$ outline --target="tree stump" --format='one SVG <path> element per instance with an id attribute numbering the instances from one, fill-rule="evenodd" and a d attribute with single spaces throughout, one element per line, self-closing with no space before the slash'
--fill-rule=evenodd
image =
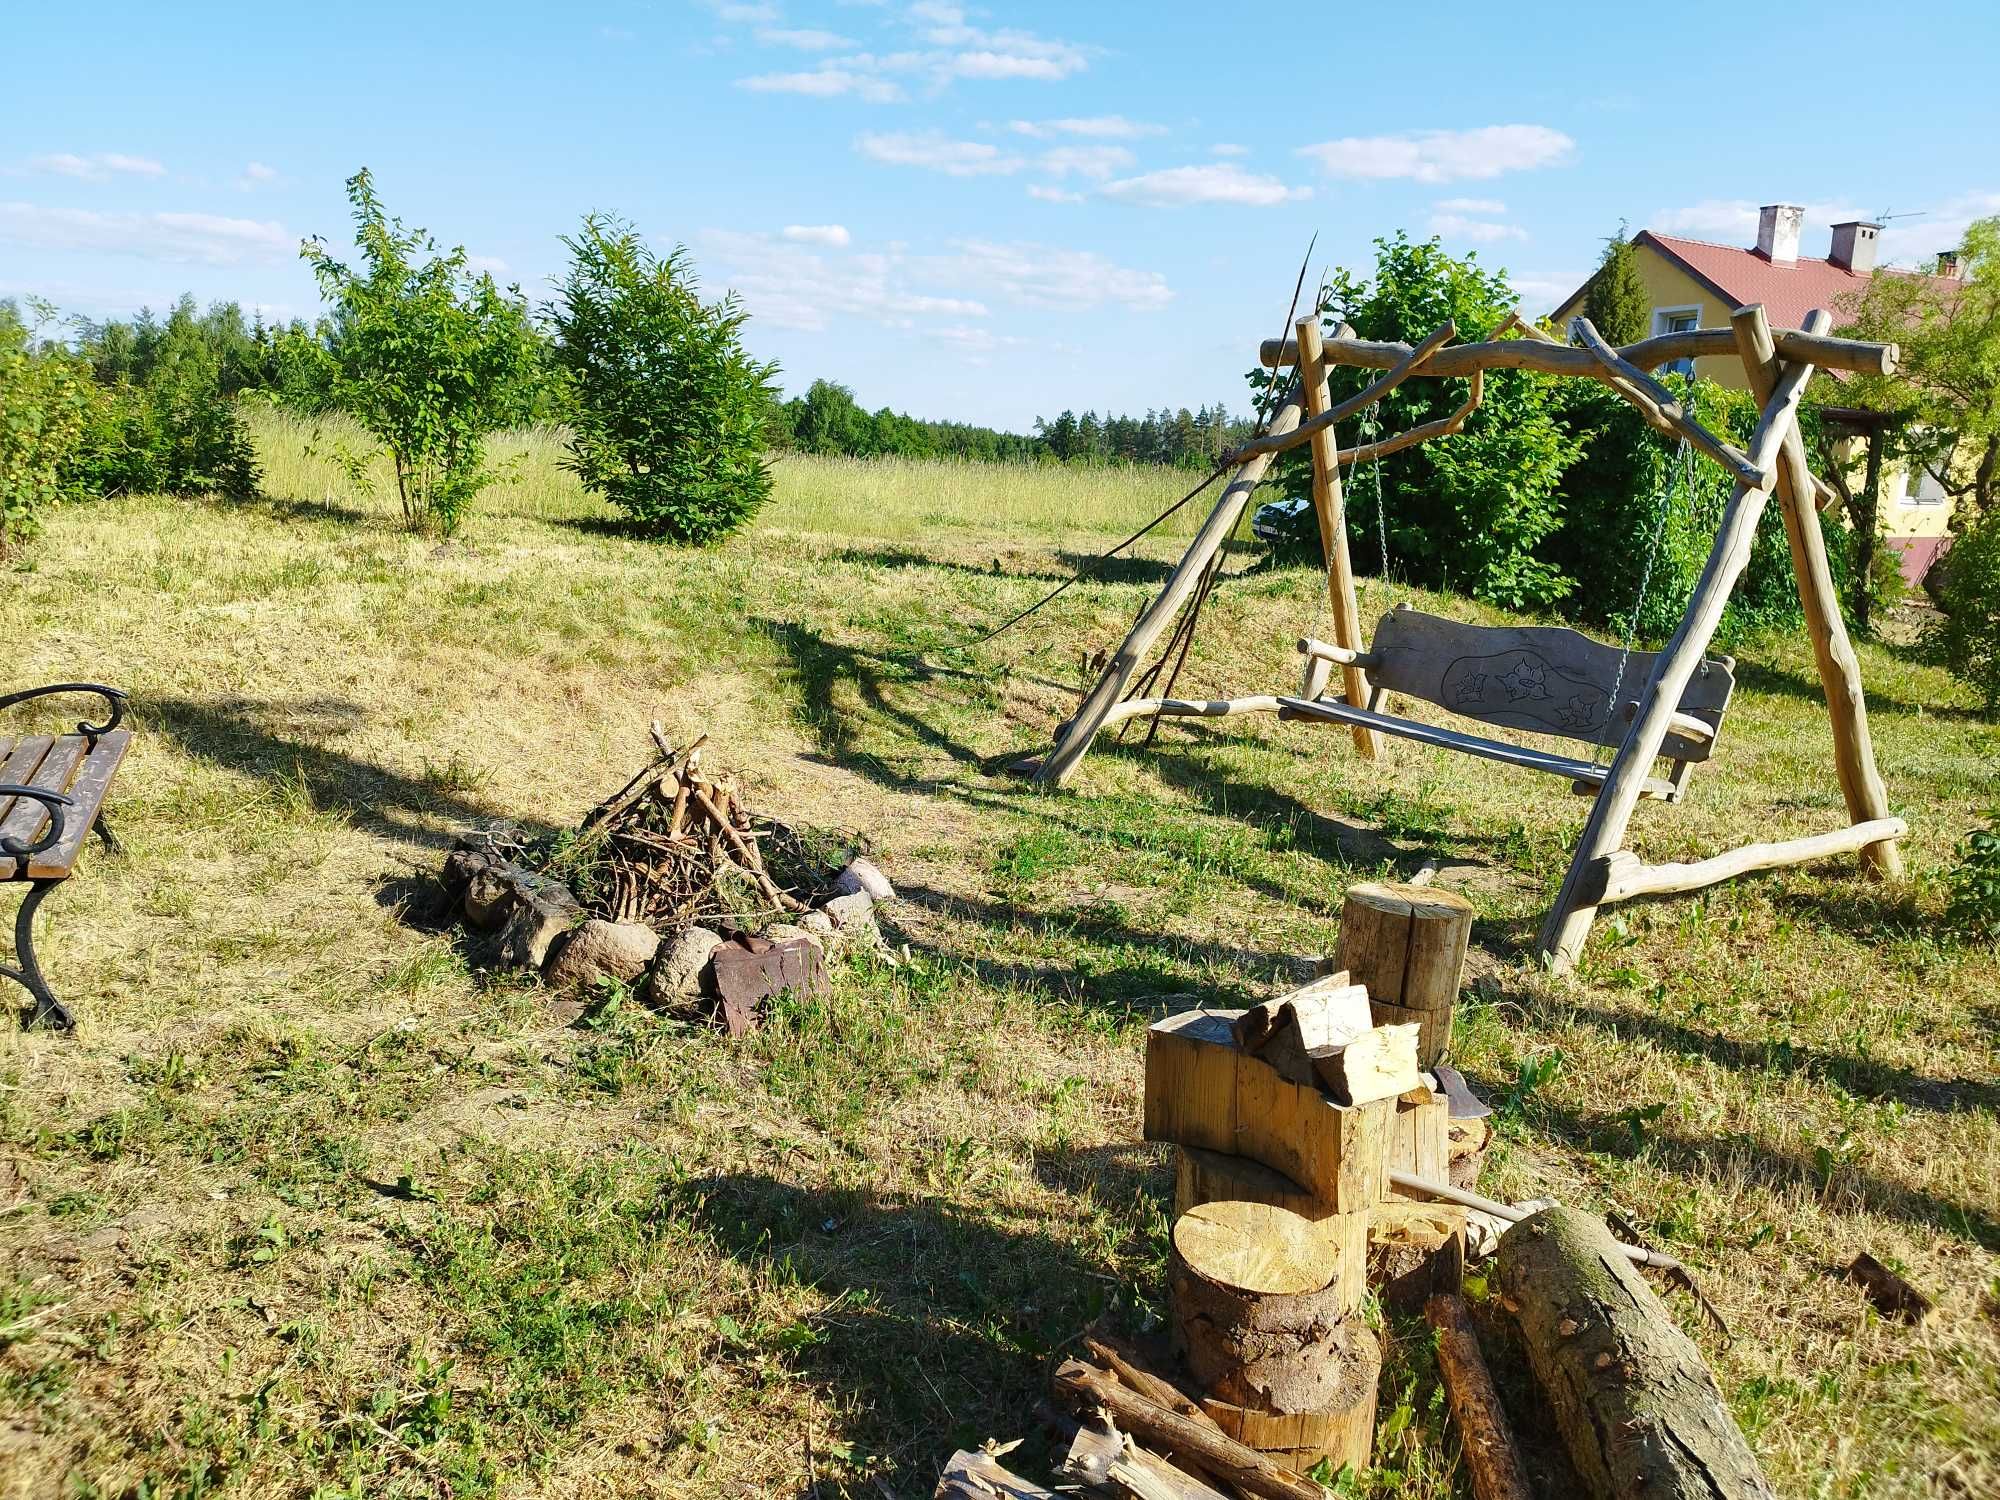
<path id="1" fill-rule="evenodd" d="M 1371 1386 L 1380 1361 L 1374 1333 L 1355 1317 L 1366 1287 L 1366 1257 L 1340 1261 L 1330 1254 L 1324 1238 L 1295 1213 L 1261 1204 L 1235 1201 L 1204 1204 L 1179 1217 L 1173 1229 L 1168 1285 L 1176 1347 L 1204 1394 L 1231 1404 L 1274 1413 L 1342 1412 L 1356 1405 L 1361 1385 Z"/>
<path id="2" fill-rule="evenodd" d="M 1335 963 L 1350 973 L 1353 982 L 1366 985 L 1377 1025 L 1419 1023 L 1419 1066 L 1430 1068 L 1448 1049 L 1452 1009 L 1458 994 L 1475 909 L 1461 896 L 1432 887 L 1370 882 L 1353 887 L 1345 897 Z"/>
<path id="3" fill-rule="evenodd" d="M 1600 1220 L 1570 1208 L 1554 1207 L 1532 1214 L 1501 1237 L 1497 1280 L 1507 1307 L 1518 1318 L 1531 1364 L 1556 1418 L 1580 1477 L 1599 1500 L 1643 1495 L 1649 1500 L 1768 1500 L 1773 1494 L 1697 1347 L 1676 1325 Z"/>
<path id="4" fill-rule="evenodd" d="M 1368 1215 L 1363 1212 L 1338 1213 L 1326 1202 L 1313 1196 L 1286 1176 L 1249 1158 L 1184 1146 L 1176 1150 L 1175 1219 L 1202 1205 L 1232 1201 L 1261 1204 L 1287 1210 L 1303 1221 L 1320 1238 L 1332 1264 L 1352 1265 L 1366 1256 Z"/>
<path id="5" fill-rule="evenodd" d="M 1384 1302 L 1403 1310 L 1419 1309 L 1434 1294 L 1459 1292 L 1463 1280 L 1466 1211 L 1458 1206 L 1393 1198 L 1377 1206 L 1368 1216 L 1369 1281 Z"/>

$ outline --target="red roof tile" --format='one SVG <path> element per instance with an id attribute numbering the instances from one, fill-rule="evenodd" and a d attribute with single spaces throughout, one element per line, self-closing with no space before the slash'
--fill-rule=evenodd
<path id="1" fill-rule="evenodd" d="M 1773 263 L 1752 249 L 1641 231 L 1634 239 L 1635 244 L 1649 243 L 1679 262 L 1734 307 L 1762 302 L 1773 327 L 1798 328 L 1809 311 L 1821 307 L 1831 314 L 1836 325 L 1846 321 L 1870 276 L 1855 274 L 1823 258 L 1801 258 L 1789 264 Z M 1878 267 L 1877 274 L 1910 275 L 1917 273 Z"/>

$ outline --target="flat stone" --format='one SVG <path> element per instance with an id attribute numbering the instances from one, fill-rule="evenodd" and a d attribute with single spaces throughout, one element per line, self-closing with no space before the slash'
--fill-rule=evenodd
<path id="1" fill-rule="evenodd" d="M 613 922 L 592 918 L 579 925 L 548 961 L 543 975 L 550 985 L 559 989 L 582 989 L 608 977 L 629 983 L 640 979 L 652 962 L 661 944 L 657 933 L 641 924 Z"/>
<path id="2" fill-rule="evenodd" d="M 886 876 L 873 862 L 864 857 L 856 857 L 835 877 L 834 890 L 841 896 L 865 892 L 874 902 L 883 903 L 896 899 L 895 889 Z"/>
<path id="3" fill-rule="evenodd" d="M 646 1003 L 664 1010 L 684 1006 L 712 988 L 708 983 L 710 959 L 724 941 L 716 932 L 698 926 L 686 929 L 671 942 L 661 946 L 647 980 L 645 995 Z"/>
<path id="4" fill-rule="evenodd" d="M 835 931 L 834 921 L 822 911 L 815 910 L 807 912 L 801 916 L 798 926 L 802 931 L 824 940 L 832 936 Z"/>
<path id="5" fill-rule="evenodd" d="M 739 1037 L 760 1022 L 764 1000 L 787 991 L 823 996 L 831 990 L 824 959 L 817 943 L 804 936 L 777 944 L 755 936 L 726 943 L 717 948 L 712 964 L 723 1023 L 732 1037 Z"/>
<path id="6" fill-rule="evenodd" d="M 864 891 L 856 891 L 836 897 L 825 903 L 821 909 L 837 928 L 873 923 L 874 899 Z"/>
<path id="7" fill-rule="evenodd" d="M 767 927 L 761 935 L 774 944 L 797 940 L 801 940 L 810 943 L 816 948 L 824 952 L 827 946 L 824 937 L 801 925 L 774 923 Z"/>

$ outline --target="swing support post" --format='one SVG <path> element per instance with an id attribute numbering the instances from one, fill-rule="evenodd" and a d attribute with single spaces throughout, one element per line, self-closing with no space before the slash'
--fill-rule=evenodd
<path id="1" fill-rule="evenodd" d="M 1335 643 L 1353 654 L 1364 651 L 1345 520 L 1343 493 L 1339 473 L 1339 454 L 1334 427 L 1330 423 L 1313 432 L 1311 439 L 1312 475 L 1311 496 L 1326 569 Z M 1298 372 L 1308 418 L 1319 418 L 1332 406 L 1317 312 L 1296 322 L 1296 335 L 1301 356 Z M 1363 709 L 1370 699 L 1365 671 L 1352 661 L 1341 664 L 1347 705 Z M 1372 761 L 1378 756 L 1377 738 L 1370 728 L 1356 723 L 1351 730 L 1357 753 Z M 1309 690 L 1304 696 L 1318 696 Z"/>

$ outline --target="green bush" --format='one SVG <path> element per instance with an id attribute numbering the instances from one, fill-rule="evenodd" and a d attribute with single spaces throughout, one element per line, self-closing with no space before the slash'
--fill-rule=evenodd
<path id="1" fill-rule="evenodd" d="M 657 257 L 630 225 L 593 213 L 569 246 L 572 263 L 550 315 L 558 333 L 557 360 L 569 379 L 572 400 L 570 465 L 588 487 L 625 511 L 647 536 L 705 545 L 737 529 L 767 500 L 773 485 L 764 454 L 776 366 L 751 359 L 739 337 L 746 318 L 732 296 L 704 305 L 685 248 Z"/>
<path id="2" fill-rule="evenodd" d="M 493 478 L 484 467 L 484 441 L 533 357 L 534 340 L 519 293 L 502 293 L 489 274 L 472 275 L 463 246 L 442 253 L 426 233 L 387 215 L 365 168 L 346 183 L 361 256 L 357 267 L 336 260 L 319 240 L 308 241 L 301 249 L 335 314 L 333 399 L 389 448 L 404 516 L 411 529 L 449 536 L 456 531 L 476 495 Z"/>
<path id="3" fill-rule="evenodd" d="M 1955 928 L 1977 939 L 2000 939 L 2000 809 L 1987 813 L 1987 827 L 1971 830 L 1960 843 L 1960 862 L 1947 876 L 1949 895 L 1947 918 Z"/>
<path id="4" fill-rule="evenodd" d="M 0 558 L 4 558 L 40 531 L 40 512 L 61 496 L 65 464 L 82 435 L 93 397 L 87 370 L 59 346 L 39 346 L 11 304 L 0 303 Z"/>
<path id="5" fill-rule="evenodd" d="M 2000 510 L 1978 516 L 1953 539 L 1947 552 L 1933 566 L 1933 573 L 1942 572 L 1942 581 L 1935 585 L 1935 599 L 1943 615 L 1924 637 L 1929 655 L 1979 692 L 1989 715 L 2000 709 Z"/>
<path id="6" fill-rule="evenodd" d="M 232 400 L 223 393 L 225 357 L 194 318 L 191 301 L 182 303 L 146 349 L 145 356 L 98 393 L 85 434 L 66 472 L 73 487 L 90 494 L 159 491 L 180 493 L 210 491 L 239 496 L 255 493 L 258 477 L 252 447 Z"/>
<path id="7" fill-rule="evenodd" d="M 1562 475 L 1582 452 L 1582 442 L 1558 422 L 1554 378 L 1532 372 L 1498 371 L 1487 374 L 1483 403 L 1459 435 L 1421 445 L 1351 477 L 1346 498 L 1350 545 L 1360 568 L 1383 555 L 1378 516 L 1387 520 L 1390 571 L 1425 586 L 1454 589 L 1507 608 L 1545 608 L 1569 593 L 1574 580 L 1539 553 L 1562 519 L 1557 491 Z M 1346 321 L 1365 339 L 1414 341 L 1451 318 L 1461 341 L 1479 340 L 1518 305 L 1503 273 L 1485 271 L 1474 255 L 1452 258 L 1435 240 L 1414 244 L 1402 234 L 1379 241 L 1372 280 L 1338 271 L 1321 299 L 1322 321 L 1329 331 Z M 1373 426 L 1384 437 L 1451 413 L 1466 396 L 1463 382 L 1416 379 L 1389 393 L 1372 417 Z M 1287 494 L 1309 493 L 1309 459 L 1300 447 L 1280 465 Z M 1337 368 L 1329 376 L 1336 402 L 1380 376 L 1377 371 Z M 1367 440 L 1369 421 L 1342 433 L 1347 444 Z"/>

